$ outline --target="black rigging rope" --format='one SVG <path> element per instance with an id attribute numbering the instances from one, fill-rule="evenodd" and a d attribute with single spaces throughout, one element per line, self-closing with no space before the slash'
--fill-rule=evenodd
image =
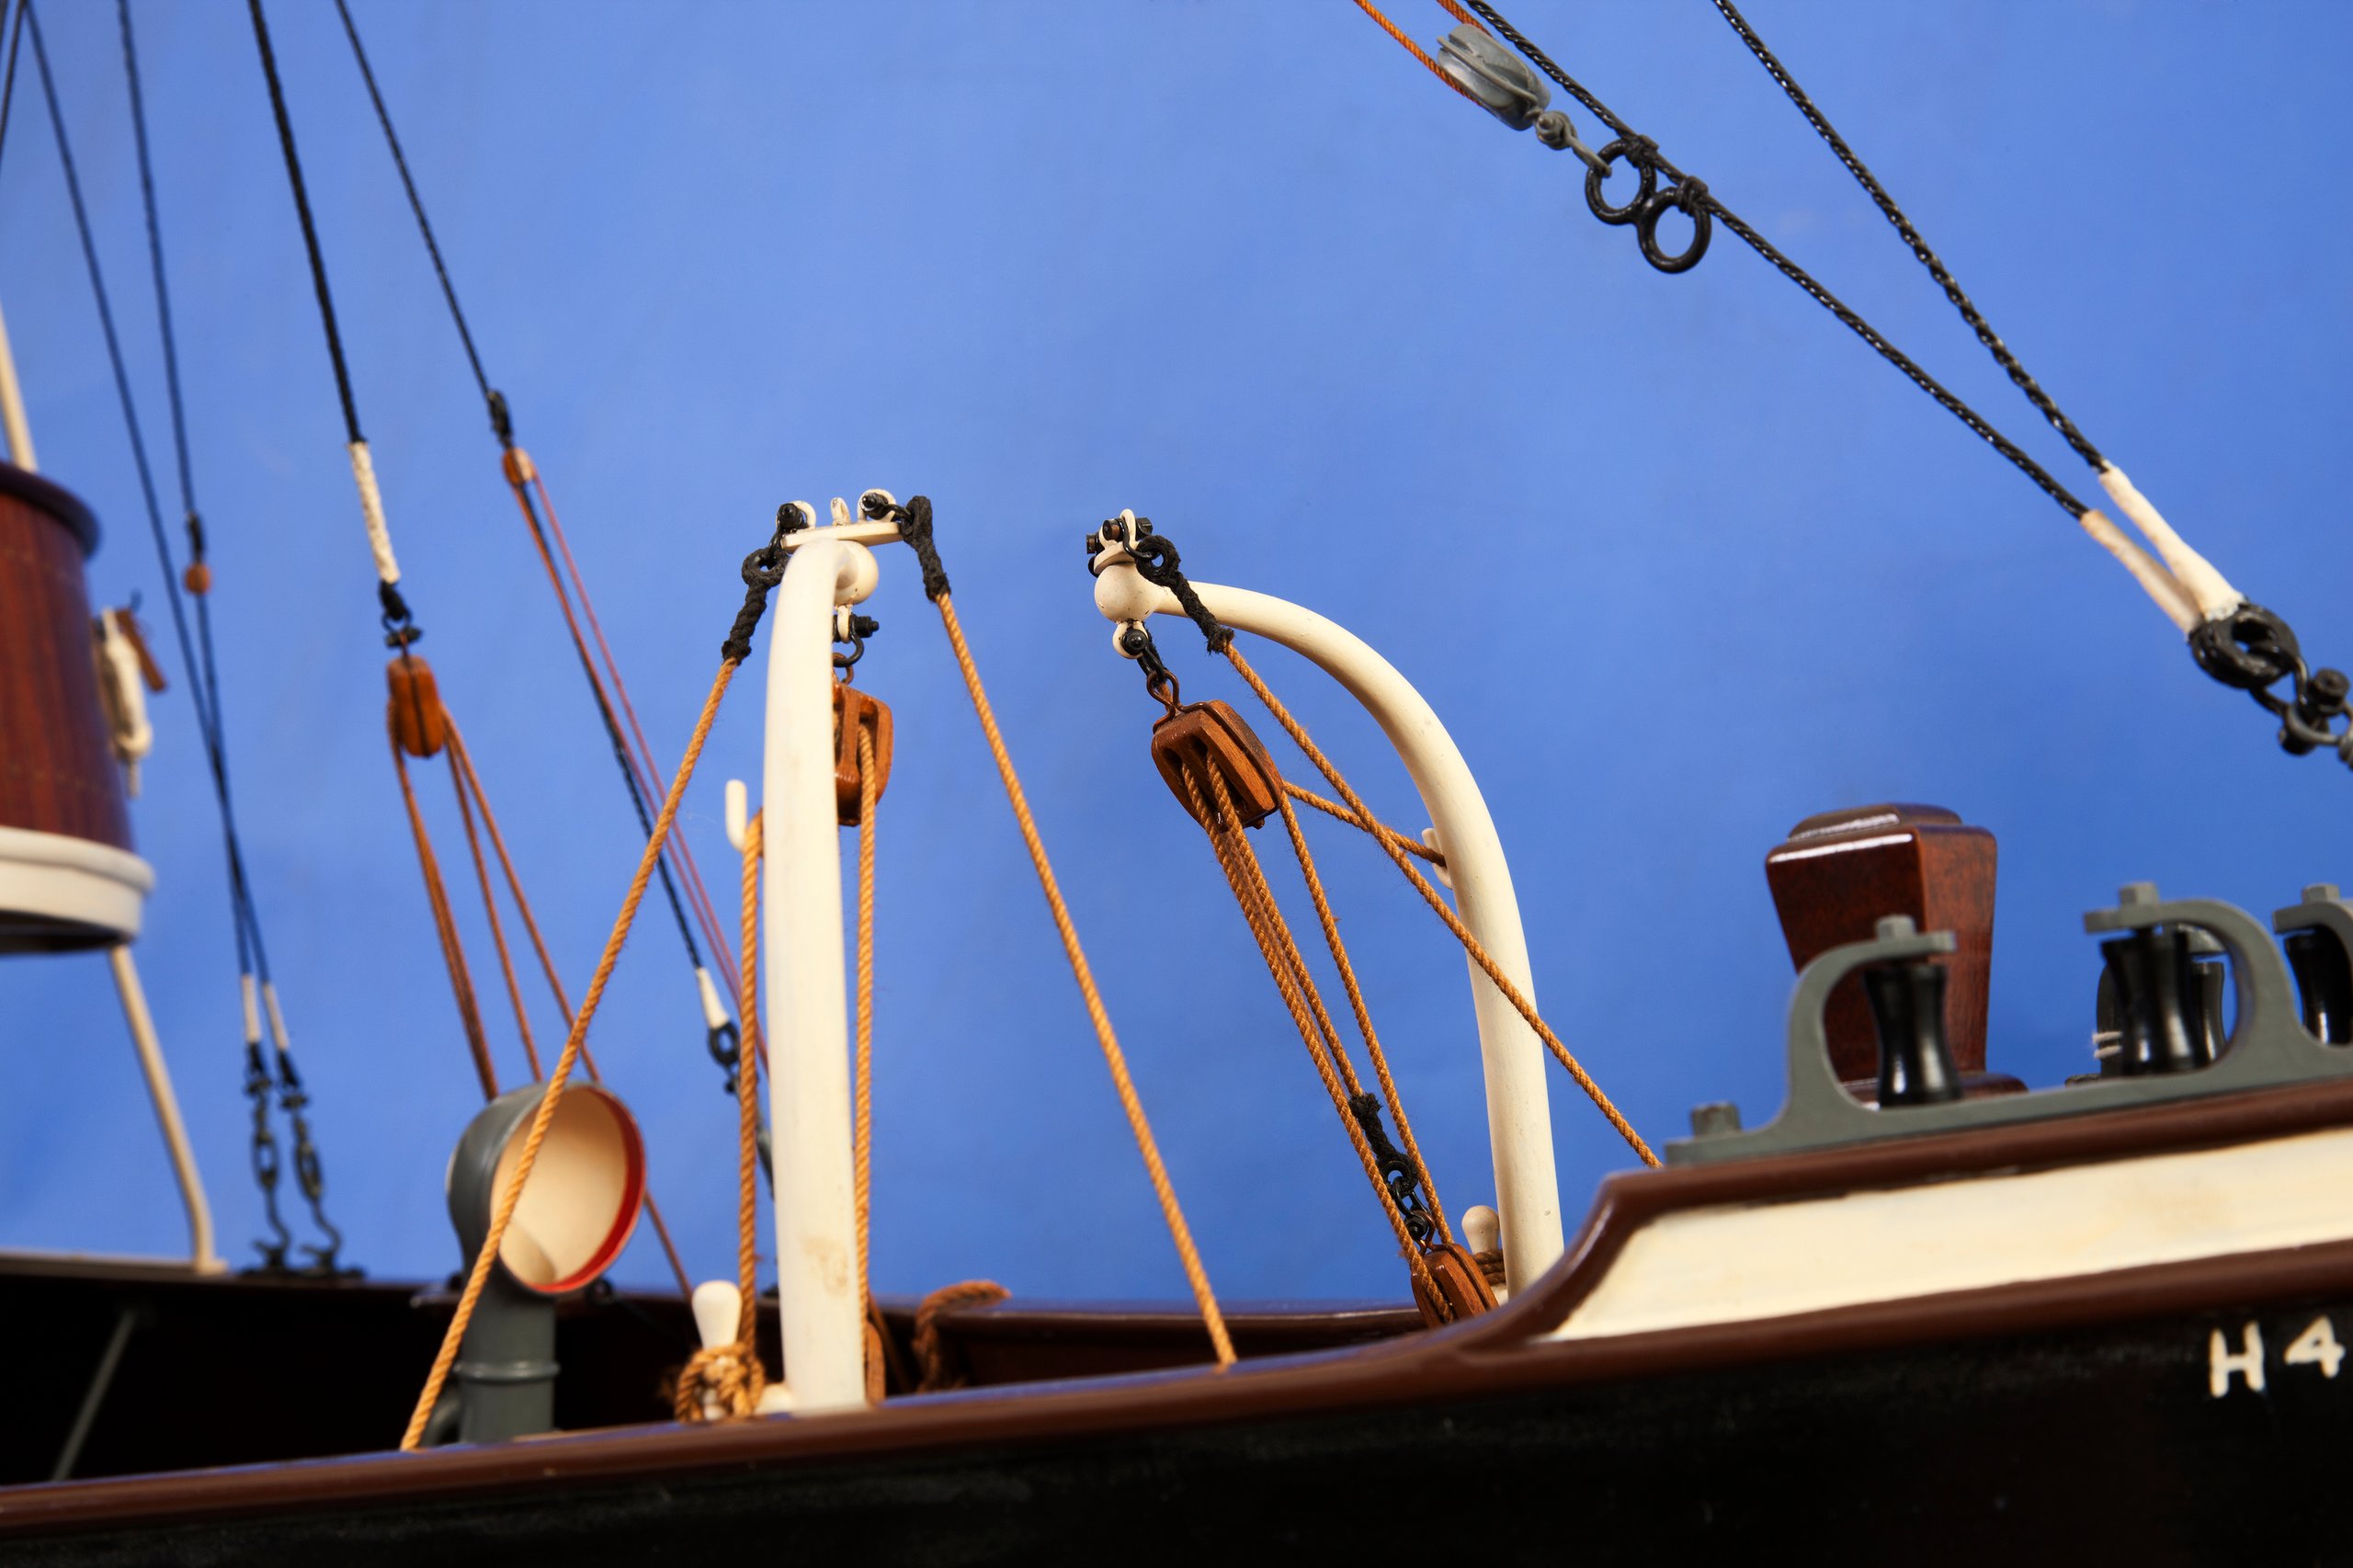
<path id="1" fill-rule="evenodd" d="M 148 455 L 41 28 L 30 0 L 21 0 L 17 17 L 31 45 L 122 412 L 174 628 L 221 813 L 241 972 L 256 974 L 267 984 L 267 960 L 231 801 L 208 622 L 199 596 L 199 617 L 205 624 L 205 659 L 199 663 L 174 564 Z M 154 265 L 184 497 L 192 494 L 177 376 L 142 97 L 127 4 L 118 0 L 152 259 Z M 282 1044 L 276 1052 L 280 1105 L 295 1129 L 297 1162 L 315 1220 L 331 1244 L 309 1250 L 331 1271 L 342 1239 L 319 1205 L 324 1182 L 301 1110 L 309 1103 L 292 1062 Z M 280 1242 L 260 1244 L 269 1264 L 282 1263 L 287 1233 L 275 1210 L 273 1144 L 263 1191 L 267 1220 Z M 268 1139 L 257 1108 L 256 1175 L 265 1171 L 260 1148 Z M 262 1064 L 249 1049 L 248 1085 Z"/>
<path id="2" fill-rule="evenodd" d="M 503 446 L 513 445 L 511 426 L 506 419 L 504 398 L 491 386 L 399 140 L 346 0 L 335 0 L 336 7 L 445 298 L 475 380 L 488 407 Z"/>
<path id="3" fill-rule="evenodd" d="M 200 666 L 189 663 L 190 687 L 200 694 L 197 704 L 226 849 L 241 978 L 248 1009 L 256 1004 L 250 989 L 257 983 L 267 1013 L 272 1050 L 266 1059 L 261 1049 L 261 1018 L 249 1017 L 244 1084 L 253 1113 L 252 1165 L 276 1240 L 258 1244 L 267 1267 L 283 1267 L 290 1236 L 278 1214 L 276 1191 L 279 1170 L 275 1139 L 267 1123 L 273 1065 L 278 1101 L 291 1132 L 297 1185 L 327 1246 L 305 1245 L 320 1272 L 337 1273 L 343 1236 L 324 1212 L 324 1173 L 304 1113 L 311 1101 L 283 1031 L 256 900 L 247 869 L 235 815 L 211 615 L 206 530 L 195 500 L 193 473 L 140 71 L 129 0 L 117 0 L 152 274 L 155 291 L 174 447 L 190 551 L 188 586 L 194 600 Z M 162 575 L 177 606 L 176 565 L 160 530 L 155 537 Z M 183 660 L 190 658 L 183 638 Z"/>
<path id="4" fill-rule="evenodd" d="M 282 152 L 303 239 L 349 442 L 358 443 L 364 440 L 324 259 L 282 85 L 261 0 L 249 0 L 249 9 Z"/>
<path id="5" fill-rule="evenodd" d="M 1703 254 L 1711 217 L 1718 219 L 2087 528 L 2094 515 L 2042 467 L 1886 340 L 1862 318 L 1724 206 L 1699 180 L 1685 175 L 1503 17 L 1488 0 L 1464 0 L 1496 33 L 1617 133 L 1619 140 L 1587 159 L 1586 202 L 1604 222 L 1635 224 L 1645 259 L 1661 271 L 1687 270 Z M 2303 657 L 2292 630 L 2275 613 L 2245 599 L 2165 530 L 2165 535 L 2211 582 L 2187 631 L 2189 650 L 2201 670 L 2221 683 L 2245 691 L 2280 722 L 2279 744 L 2293 756 L 2328 750 L 2353 766 L 2353 681 L 2335 669 L 2313 667 Z M 1716 7 L 1886 216 L 2006 374 L 2111 490 L 2122 478 L 2024 369 L 1893 199 L 1729 0 L 1712 0 Z M 1698 232 L 1679 256 L 1661 253 L 1654 235 L 1659 214 L 1669 206 L 1690 214 Z M 1601 188 L 1610 163 L 1622 154 L 1641 175 L 1640 194 L 1625 207 L 1609 207 Z M 2135 498 L 2119 501 L 2155 543 L 2163 519 L 2133 511 Z M 1543 139 L 1555 147 L 1574 145 L 1564 126 Z M 2196 598 L 2188 585 L 2175 583 L 2185 601 Z M 2293 684 L 2286 695 L 2271 690 L 2285 680 Z M 1668 189 L 1656 188 L 1661 176 L 1677 182 Z"/>
<path id="6" fill-rule="evenodd" d="M 490 383 L 444 256 L 363 43 L 346 0 L 335 2 L 413 214 L 501 449 L 512 449 L 516 445 L 510 414 L 505 396 Z M 620 771 L 642 834 L 651 836 L 654 824 L 653 809 L 635 772 L 619 717 L 598 677 L 585 643 L 575 636 L 575 648 Z M 700 971 L 704 963 L 666 854 L 655 868 L 692 967 Z M 516 492 L 541 554 L 552 563 L 553 557 L 537 504 L 526 486 L 517 483 Z M 554 585 L 561 599 L 566 593 L 559 577 Z"/>
<path id="7" fill-rule="evenodd" d="M 1996 334 L 1903 210 L 1756 33 L 1731 0 L 1713 0 L 1718 11 L 1878 206 L 2002 369 L 2095 472 L 2109 466 L 2106 459 L 2058 406 Z"/>
<path id="8" fill-rule="evenodd" d="M 5 149 L 17 66 L 21 54 L 21 40 L 30 0 L 19 0 L 8 29 L 8 53 L 4 82 L 0 82 L 0 152 Z"/>
<path id="9" fill-rule="evenodd" d="M 2080 517 L 2088 508 L 2049 472 L 1968 404 L 1899 350 L 1862 317 L 1712 195 L 1704 184 L 1683 173 L 1593 94 L 1562 70 L 1544 51 L 1514 28 L 1487 0 L 1465 0 L 1497 33 L 1614 131 L 1630 157 L 1688 190 L 1683 204 L 1697 220 L 1700 213 L 1711 214 L 2040 488 L 2073 517 Z"/>

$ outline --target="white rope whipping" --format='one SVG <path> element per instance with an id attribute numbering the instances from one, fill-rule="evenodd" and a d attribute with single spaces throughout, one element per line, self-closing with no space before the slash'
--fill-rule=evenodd
<path id="1" fill-rule="evenodd" d="M 381 494 L 368 443 L 362 439 L 348 443 L 351 466 L 359 494 L 369 541 L 380 581 L 387 585 L 397 585 L 401 574 L 390 539 Z"/>
<path id="2" fill-rule="evenodd" d="M 2172 577 L 2205 619 L 2217 619 L 2231 615 L 2247 601 L 2211 563 L 2188 545 L 2121 471 L 2111 464 L 2099 470 L 2099 482 L 2118 506 L 2152 544 Z"/>

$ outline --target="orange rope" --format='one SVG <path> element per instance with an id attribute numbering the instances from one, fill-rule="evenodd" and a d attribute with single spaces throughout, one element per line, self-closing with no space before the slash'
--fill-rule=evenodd
<path id="1" fill-rule="evenodd" d="M 949 595 L 942 591 L 935 602 L 1098 1041 L 1161 1209 L 1221 1366 L 1230 1366 L 1235 1358 L 1227 1328 L 1179 1205 L 1085 954 L 953 608 Z"/>
<path id="2" fill-rule="evenodd" d="M 438 938 L 472 1056 L 486 1101 L 496 1097 L 499 1090 L 471 978 L 443 881 L 399 743 L 393 739 L 391 748 Z"/>
<path id="3" fill-rule="evenodd" d="M 1278 796 L 1278 803 L 1332 957 L 1388 1105 L 1397 1125 L 1404 1150 L 1437 1222 L 1441 1244 L 1454 1239 L 1442 1205 L 1396 1086 L 1325 892 L 1296 814 L 1287 796 Z"/>
<path id="4" fill-rule="evenodd" d="M 403 1451 L 415 1450 L 441 1392 L 575 1062 L 580 1059 L 588 1026 L 596 1014 L 677 812 L 682 797 L 738 663 L 733 657 L 722 663 L 695 725 L 679 768 L 663 805 L 582 1003 L 537 1108 L 513 1172 L 500 1195 L 486 1238 L 474 1258 L 462 1293 L 401 1442 Z"/>
<path id="5" fill-rule="evenodd" d="M 767 1374 L 757 1350 L 757 1076 L 761 1048 L 757 1018 L 758 884 L 763 848 L 762 816 L 756 812 L 746 825 L 742 845 L 741 924 L 743 964 L 737 999 L 740 1023 L 736 1087 L 738 1108 L 738 1272 L 739 1312 L 733 1342 L 698 1349 L 680 1372 L 673 1409 L 681 1423 L 705 1422 L 704 1397 L 709 1394 L 727 1415 L 741 1417 L 756 1414 Z"/>
<path id="6" fill-rule="evenodd" d="M 764 838 L 761 815 L 756 812 L 746 827 L 743 851 L 742 966 L 738 999 L 740 1017 L 737 1076 L 738 1124 L 738 1280 L 741 1301 L 737 1340 L 749 1360 L 756 1365 L 757 1296 L 756 1291 L 757 1248 L 756 1205 L 758 1184 L 758 1075 L 764 1050 L 757 1012 L 758 881 Z"/>
<path id="7" fill-rule="evenodd" d="M 1469 25 L 1483 32 L 1488 31 L 1484 24 L 1456 0 L 1438 0 L 1438 4 L 1460 23 Z"/>
<path id="8" fill-rule="evenodd" d="M 585 581 L 570 550 L 567 537 L 541 474 L 533 467 L 533 485 L 595 642 L 612 690 L 635 744 L 635 760 L 644 775 L 650 795 L 659 796 L 666 791 L 657 760 L 641 725 L 616 660 L 604 635 Z M 669 847 L 680 868 L 700 926 L 713 950 L 715 960 L 733 985 L 737 961 L 695 860 L 690 844 L 683 836 Z"/>
<path id="9" fill-rule="evenodd" d="M 1442 897 L 1389 838 L 1373 835 L 1472 959 L 1647 1165 L 1656 1166 L 1661 1163 L 1651 1148 L 1536 1011 L 1534 1006 L 1508 978 Z M 1222 653 L 1276 719 L 1355 813 L 1368 822 L 1375 820 L 1365 804 L 1237 649 L 1230 641 Z"/>
<path id="10" fill-rule="evenodd" d="M 1456 83 L 1417 42 L 1386 16 L 1370 0 L 1355 0 L 1359 8 L 1385 32 L 1407 51 L 1439 80 L 1470 101 L 1478 102 L 1468 91 Z M 1449 9 L 1461 17 L 1461 11 L 1449 5 Z"/>
<path id="11" fill-rule="evenodd" d="M 1344 823 L 1378 836 L 1383 837 L 1406 853 L 1441 868 L 1446 864 L 1443 855 L 1419 841 L 1408 837 L 1383 823 L 1360 817 L 1341 804 L 1327 800 L 1285 778 L 1280 785 L 1285 794 Z"/>
<path id="12" fill-rule="evenodd" d="M 666 792 L 614 662 L 543 482 L 527 450 L 515 446 L 503 457 L 501 465 L 529 529 L 599 707 L 610 713 L 614 693 L 635 740 L 635 751 L 623 740 L 619 749 L 634 785 L 650 797 Z M 730 990 L 737 984 L 736 961 L 727 944 L 688 845 L 682 837 L 665 852 L 687 888 L 686 897 L 697 926 Z M 612 694 L 592 661 L 570 597 L 576 591 L 610 677 Z M 552 532 L 574 583 L 569 592 L 548 543 L 547 531 Z M 535 491 L 547 515 L 548 530 L 543 532 L 528 496 Z"/>
<path id="13" fill-rule="evenodd" d="M 469 801 L 466 783 L 453 756 L 449 771 L 472 861 L 476 870 L 487 920 L 516 1020 L 519 1037 L 535 1082 L 544 1074 L 498 910 L 487 865 Z"/>
<path id="14" fill-rule="evenodd" d="M 1278 908 L 1256 855 L 1245 835 L 1221 769 L 1207 767 L 1215 811 L 1190 766 L 1180 764 L 1179 772 L 1198 817 L 1208 830 L 1212 847 L 1303 1044 L 1364 1169 L 1413 1274 L 1427 1282 L 1427 1268 L 1381 1172 L 1377 1156 L 1347 1101 L 1350 1092 L 1360 1092 L 1296 945 Z"/>
<path id="15" fill-rule="evenodd" d="M 565 1028 L 570 1029 L 574 1016 L 563 987 L 489 802 L 455 721 L 444 711 L 454 771 L 460 773 L 472 792 L 521 921 L 530 939 Z M 643 1198 L 642 1211 L 653 1227 L 682 1296 L 690 1301 L 693 1288 L 649 1182 Z M 584 1040 L 581 1062 L 593 1083 L 604 1084 L 593 1054 Z"/>
<path id="16" fill-rule="evenodd" d="M 862 1314 L 870 1322 L 874 1316 L 870 1275 L 870 1231 L 872 1142 L 872 1038 L 875 849 L 875 824 L 880 792 L 873 726 L 860 722 L 857 726 L 860 808 L 858 856 L 858 946 L 854 1139 L 856 1220 Z"/>

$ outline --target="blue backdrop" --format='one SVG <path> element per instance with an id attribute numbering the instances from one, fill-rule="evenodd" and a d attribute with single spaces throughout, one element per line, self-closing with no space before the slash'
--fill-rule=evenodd
<path id="1" fill-rule="evenodd" d="M 1131 505 L 1183 543 L 1188 568 L 1304 601 L 1366 635 L 1427 692 L 1472 761 L 1513 858 L 1550 1017 L 1654 1141 L 1699 1100 L 1735 1098 L 1754 1121 L 1776 1098 L 1788 972 L 1761 856 L 1802 814 L 1904 798 L 1945 802 L 1999 834 L 2003 851 L 1990 1049 L 1995 1065 L 2040 1084 L 2086 1065 L 2096 951 L 2076 915 L 2132 878 L 2259 910 L 2324 876 L 2353 880 L 2342 825 L 2353 779 L 2272 750 L 2261 715 L 2192 668 L 2180 638 L 2046 499 L 1728 235 L 1695 272 L 1661 278 L 1589 218 L 1570 160 L 1511 134 L 1440 87 L 1346 4 L 490 5 L 358 0 L 357 14 L 487 358 L 548 478 L 665 767 L 680 748 L 738 594 L 735 565 L 786 496 L 933 496 L 967 624 L 1220 1289 L 1233 1297 L 1397 1294 L 1393 1247 L 1198 835 L 1147 762 L 1150 713 L 1087 589 L 1081 529 Z M 1943 252 L 2035 372 L 2242 588 L 2288 615 L 2321 658 L 2353 659 L 2335 432 L 2347 404 L 2345 205 L 2315 198 L 2314 153 L 2345 143 L 2353 10 L 2333 4 L 1755 2 L 1752 17 Z M 199 494 L 214 539 L 228 727 L 279 984 L 314 1097 L 333 1211 L 373 1271 L 426 1276 L 456 1263 L 439 1182 L 476 1096 L 384 750 L 381 638 L 339 419 L 252 40 L 241 6 L 137 0 Z M 978 1275 L 1028 1295 L 1181 1295 L 1183 1284 L 912 562 L 891 555 L 863 683 L 894 705 L 899 763 L 883 809 L 875 1278 L 900 1292 Z M 576 994 L 629 878 L 631 815 L 332 7 L 279 0 L 271 10 L 354 368 L 424 645 L 462 722 Z M 1953 318 L 1903 245 L 1705 4 L 1518 0 L 1514 19 L 2070 483 L 2091 483 Z M 169 1252 L 182 1223 L 101 960 L 0 965 L 0 1244 Z M 97 507 L 93 594 L 161 625 L 156 573 L 56 160 L 24 79 L 0 172 L 0 283 L 46 470 Z M 184 689 L 158 701 L 137 831 L 159 881 L 138 950 L 230 1252 L 256 1233 L 222 859 Z M 1459 954 L 1366 846 L 1331 830 L 1322 855 L 1441 1189 L 1452 1205 L 1492 1198 L 1473 1033 Z M 732 1257 L 731 1117 L 666 914 L 652 903 L 593 1037 L 644 1123 L 655 1185 L 699 1275 Z M 113 7 L 43 10 L 151 443 L 165 451 L 159 360 Z M 1418 827 L 1410 790 L 1372 728 L 1311 669 L 1270 653 L 1260 664 L 1392 820 Z M 757 773 L 759 681 L 723 716 L 681 822 L 727 905 L 722 782 Z M 522 1071 L 437 764 L 424 778 L 504 1069 Z M 1565 1210 L 1628 1156 L 1564 1077 L 1552 1079 Z M 1189 693 L 1241 699 L 1181 627 L 1163 633 Z M 1427 41 L 1449 24 L 1427 0 L 1392 9 Z M 655 1282 L 660 1256 L 642 1238 L 620 1269 Z"/>

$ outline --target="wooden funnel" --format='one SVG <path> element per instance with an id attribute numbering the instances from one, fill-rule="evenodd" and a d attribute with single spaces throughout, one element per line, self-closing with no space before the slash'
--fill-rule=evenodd
<path id="1" fill-rule="evenodd" d="M 1871 938 L 1879 918 L 1907 915 L 1923 930 L 1949 929 L 1958 937 L 1958 949 L 1947 961 L 1946 1033 L 1957 1070 L 1976 1093 L 2010 1085 L 1984 1081 L 1996 858 L 1995 836 L 1941 808 L 1895 802 L 1826 812 L 1806 818 L 1766 858 L 1767 877 L 1793 962 L 1800 969 L 1832 947 Z M 1876 1092 L 1878 1036 L 1859 976 L 1854 974 L 1834 991 L 1825 1017 L 1832 1065 L 1839 1079 L 1869 1099 Z"/>

